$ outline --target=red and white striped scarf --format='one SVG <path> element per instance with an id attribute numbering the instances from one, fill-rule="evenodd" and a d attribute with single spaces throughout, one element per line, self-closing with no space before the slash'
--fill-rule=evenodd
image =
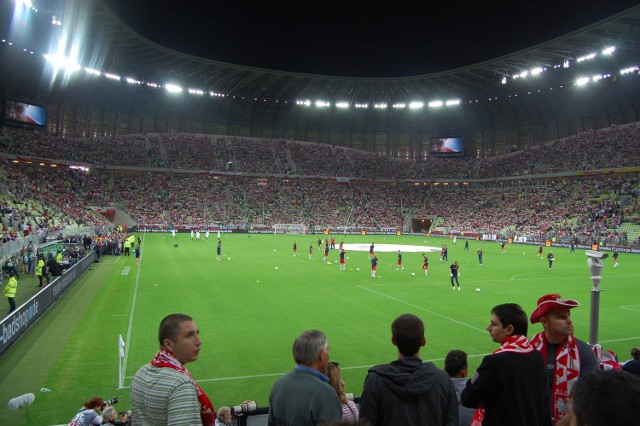
<path id="1" fill-rule="evenodd" d="M 580 370 L 580 359 L 577 341 L 573 335 L 569 335 L 565 341 L 558 346 L 554 366 L 555 364 L 551 394 L 551 413 L 552 421 L 555 423 L 564 417 L 568 411 L 568 403 L 571 390 L 578 378 Z M 547 365 L 547 342 L 543 331 L 537 334 L 531 339 L 531 343 L 535 349 L 541 352 Z"/>
<path id="2" fill-rule="evenodd" d="M 502 345 L 491 354 L 495 354 L 503 352 L 515 352 L 523 354 L 529 353 L 535 350 L 530 344 L 526 336 L 522 335 L 512 335 L 514 336 L 509 336 L 503 340 Z M 483 405 L 482 407 L 477 408 L 470 426 L 481 426 L 484 418 L 485 411 Z"/>
<path id="3" fill-rule="evenodd" d="M 200 413 L 203 426 L 213 426 L 215 421 L 215 410 L 212 403 L 206 394 L 195 381 L 189 372 L 180 361 L 175 358 L 170 352 L 161 349 L 156 355 L 151 362 L 152 365 L 163 368 L 170 368 L 185 374 L 192 382 L 196 388 L 198 400 L 200 405 Z"/>

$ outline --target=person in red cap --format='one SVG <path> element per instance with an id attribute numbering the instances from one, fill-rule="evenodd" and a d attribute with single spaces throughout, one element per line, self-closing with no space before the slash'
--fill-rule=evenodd
<path id="1" fill-rule="evenodd" d="M 530 343 L 542 354 L 545 361 L 546 385 L 545 400 L 548 408 L 544 425 L 553 425 L 562 419 L 568 412 L 569 395 L 573 386 L 582 374 L 599 371 L 599 365 L 593 351 L 589 345 L 574 336 L 574 328 L 571 318 L 570 309 L 580 306 L 579 301 L 562 298 L 560 294 L 548 294 L 543 296 L 538 300 L 536 309 L 531 313 L 530 320 L 532 324 L 542 323 L 544 330 L 533 337 Z"/>

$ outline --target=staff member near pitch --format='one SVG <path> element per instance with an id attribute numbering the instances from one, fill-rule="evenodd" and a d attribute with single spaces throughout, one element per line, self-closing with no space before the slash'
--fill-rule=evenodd
<path id="1" fill-rule="evenodd" d="M 10 307 L 9 313 L 10 313 L 16 310 L 15 298 L 17 291 L 17 285 L 18 285 L 15 271 L 11 270 L 10 269 L 9 274 L 10 278 L 5 286 L 3 293 L 4 296 L 7 297 Z"/>

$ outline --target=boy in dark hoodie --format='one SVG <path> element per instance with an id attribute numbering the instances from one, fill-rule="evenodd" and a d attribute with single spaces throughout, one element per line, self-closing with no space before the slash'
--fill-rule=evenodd
<path id="1" fill-rule="evenodd" d="M 398 348 L 398 359 L 389 364 L 373 366 L 365 379 L 360 408 L 360 417 L 367 420 L 372 426 L 397 425 L 437 425 L 458 426 L 458 410 L 455 390 L 447 374 L 430 362 L 424 363 L 419 357 L 420 348 L 425 345 L 424 324 L 420 318 L 412 314 L 403 314 L 394 320 L 391 327 L 393 344 Z"/>

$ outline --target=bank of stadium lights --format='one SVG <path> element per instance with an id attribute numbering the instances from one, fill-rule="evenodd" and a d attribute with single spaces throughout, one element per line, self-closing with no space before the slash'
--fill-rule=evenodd
<path id="1" fill-rule="evenodd" d="M 203 90 L 199 89 L 188 88 L 187 90 L 189 94 L 198 95 L 198 96 L 202 96 L 206 93 Z"/>
<path id="2" fill-rule="evenodd" d="M 84 68 L 84 69 L 87 74 L 95 76 L 100 76 L 103 74 L 99 70 L 87 67 Z"/>
<path id="3" fill-rule="evenodd" d="M 369 104 L 367 103 L 355 103 L 354 106 L 357 109 L 367 109 L 369 108 Z"/>
<path id="4" fill-rule="evenodd" d="M 388 104 L 386 103 L 374 103 L 374 109 L 386 109 L 388 108 Z"/>
<path id="5" fill-rule="evenodd" d="M 635 72 L 640 70 L 640 67 L 636 66 L 632 66 L 620 70 L 620 74 L 623 75 Z"/>
<path id="6" fill-rule="evenodd" d="M 348 102 L 342 101 L 336 102 L 336 107 L 340 109 L 345 109 L 349 108 L 350 104 Z"/>
<path id="7" fill-rule="evenodd" d="M 130 84 L 138 85 L 142 85 L 143 83 L 142 81 L 135 79 L 131 77 L 125 77 L 125 81 Z"/>
<path id="8" fill-rule="evenodd" d="M 536 67 L 529 70 L 525 70 L 510 76 L 503 76 L 501 79 L 501 84 L 507 84 L 510 79 L 514 80 L 528 77 L 529 75 L 536 76 L 547 70 L 547 67 Z M 575 59 L 576 64 L 596 59 L 598 56 L 598 52 L 591 52 Z M 600 51 L 600 55 L 605 56 L 610 56 L 615 52 L 616 48 L 615 46 L 607 46 Z M 571 60 L 565 58 L 561 64 L 553 65 L 553 69 L 565 68 L 566 69 L 571 67 Z"/>
<path id="9" fill-rule="evenodd" d="M 61 26 L 62 24 L 61 20 L 56 16 L 54 14 L 52 17 L 51 24 L 55 26 Z"/>
<path id="10" fill-rule="evenodd" d="M 319 108 L 323 108 L 330 107 L 331 105 L 331 103 L 326 101 L 318 100 L 315 102 L 315 106 Z"/>

